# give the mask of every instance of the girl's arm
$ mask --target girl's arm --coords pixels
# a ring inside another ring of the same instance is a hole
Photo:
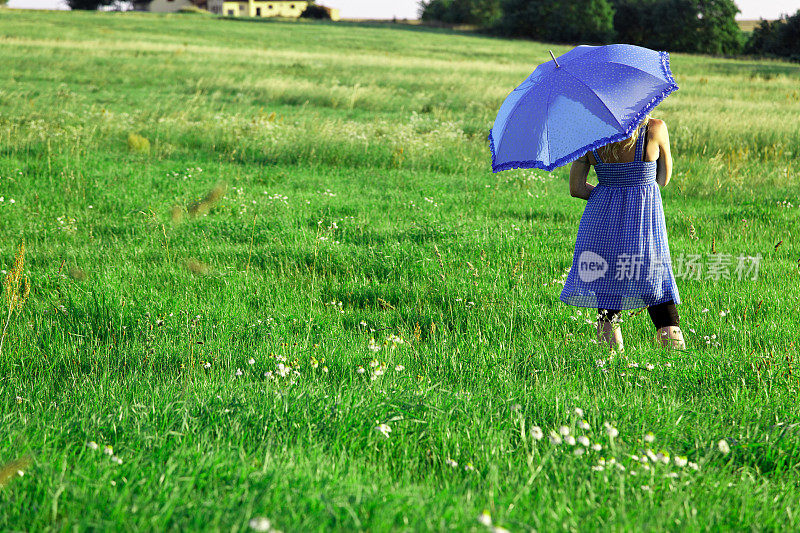
[[[590,194],[594,186],[588,183],[586,179],[588,175],[590,164],[585,153],[582,157],[572,163],[570,170],[569,187],[571,196],[588,200]]]
[[[656,119],[651,119],[651,123],[655,126],[653,129],[653,140],[659,145],[659,156],[657,160],[657,168],[656,181],[661,187],[665,187],[669,183],[671,176],[673,164],[670,149],[669,137],[667,127],[663,121]]]

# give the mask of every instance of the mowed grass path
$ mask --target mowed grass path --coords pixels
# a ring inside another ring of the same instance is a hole
[[[488,530],[477,518],[484,509],[507,530],[791,530],[800,527],[798,388],[800,141],[800,65],[672,55],[672,69],[681,88],[655,111],[669,125],[675,161],[673,180],[662,192],[672,255],[700,254],[701,279],[679,279],[681,323],[690,349],[684,353],[657,348],[646,312],[624,317],[627,355],[612,357],[594,342],[593,311],[580,313],[558,301],[584,203],[568,195],[566,170],[490,172],[486,136],[502,99],[540,63],[569,48],[401,26],[220,20],[199,16],[0,11],[0,269],[8,270],[23,237],[32,290],[23,310],[13,317],[0,361],[0,466],[15,460],[0,488],[0,530],[247,530],[251,518],[266,517],[282,531]],[[227,191],[209,211],[194,217],[196,203],[222,183]],[[708,277],[706,267],[719,255],[730,255],[729,279]],[[761,255],[757,275],[736,276],[736,257]],[[131,133],[149,140],[149,150],[138,147]]]

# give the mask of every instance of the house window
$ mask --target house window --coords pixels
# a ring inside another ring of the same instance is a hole
[[[229,9],[227,13],[230,16],[234,16],[234,11],[235,10]]]
[[[256,16],[261,16],[261,9],[262,8],[258,7],[256,9]]]

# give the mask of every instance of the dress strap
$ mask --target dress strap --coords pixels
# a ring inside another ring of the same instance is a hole
[[[645,124],[642,129],[643,129],[638,136],[636,144],[634,161],[644,161],[644,148],[646,140],[647,132],[647,124]]]
[[[596,160],[597,163],[599,164],[603,164],[603,162],[596,149],[591,150],[591,151]]]

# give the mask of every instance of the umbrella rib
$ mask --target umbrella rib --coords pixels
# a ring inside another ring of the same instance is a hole
[[[580,79],[566,69],[562,69],[574,79],[589,90],[592,95],[602,104],[617,123],[620,128],[624,129],[620,121],[608,107],[602,99],[595,93],[593,89]]]

